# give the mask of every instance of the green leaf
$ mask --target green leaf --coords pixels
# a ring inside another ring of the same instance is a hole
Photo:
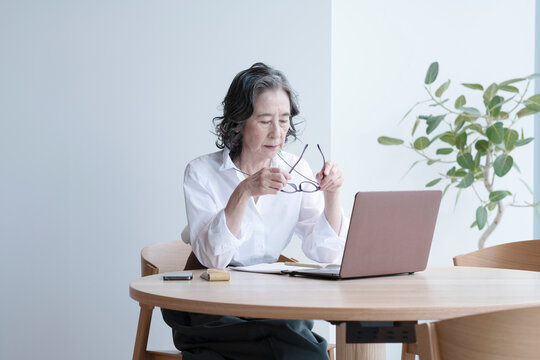
[[[516,143],[519,137],[519,135],[517,131],[510,129],[504,129],[504,143],[506,151],[511,151],[516,145]]]
[[[466,117],[461,114],[457,116],[454,122],[454,125],[459,128],[461,128],[461,127],[468,118]]]
[[[524,103],[527,105],[525,106],[531,110],[540,110],[540,94],[535,94],[524,101]]]
[[[470,152],[468,152],[461,155],[457,156],[457,163],[462,167],[466,169],[474,169],[474,161],[472,156]]]
[[[504,98],[500,96],[494,96],[490,101],[488,105],[487,104],[488,112],[492,117],[492,118],[496,118],[499,114],[502,108],[502,106],[504,102]]]
[[[434,62],[429,66],[425,79],[425,84],[428,85],[432,83],[436,80],[438,74],[439,66],[438,62]]]
[[[504,133],[503,124],[504,123],[498,122],[494,124],[487,128],[486,132],[486,136],[487,136],[489,140],[495,144],[499,144],[503,142]]]
[[[420,119],[417,117],[412,129],[411,136],[414,136],[416,130],[420,122]]]
[[[477,208],[476,213],[476,222],[479,230],[480,230],[486,226],[488,215],[486,208],[483,206],[481,206]]]
[[[459,177],[463,177],[467,175],[467,174],[466,170],[459,168],[461,169],[456,170],[454,174],[454,176]]]
[[[515,79],[508,80],[500,83],[499,86],[500,87],[514,83],[519,82],[526,80],[525,78],[513,78]]]
[[[443,198],[446,193],[451,184],[447,184],[443,191],[442,196]]]
[[[536,94],[525,100],[525,103],[528,105],[535,105],[538,107],[540,107],[540,94]]]
[[[437,155],[445,155],[449,154],[453,152],[453,149],[451,148],[439,148],[441,149],[437,149],[436,152]]]
[[[457,206],[458,201],[460,197],[462,190],[463,189],[459,189],[456,195],[456,198],[454,206],[454,212]]]
[[[429,134],[438,127],[441,122],[445,117],[447,115],[437,115],[439,116],[434,116],[429,119],[426,121],[427,125],[426,134]]]
[[[465,131],[463,131],[457,135],[455,139],[455,145],[458,149],[463,150],[465,147],[467,143],[467,135]],[[441,138],[442,140],[442,137]]]
[[[518,111],[517,114],[518,118],[520,118],[540,112],[540,108],[539,110],[534,110],[527,107],[525,107]]]
[[[466,103],[466,99],[464,95],[462,95],[458,97],[455,102],[455,108],[458,108],[464,106]]]
[[[474,175],[472,172],[468,172],[462,180],[456,187],[462,189],[471,186],[474,181]]]
[[[468,88],[472,89],[479,90],[483,91],[484,89],[482,85],[480,84],[464,83],[462,83],[462,85]]]
[[[452,168],[447,171],[446,175],[449,176],[455,176],[454,173],[455,175],[456,169],[454,165]]]
[[[517,170],[520,175],[521,173],[521,171],[519,167],[516,162],[513,162],[513,163],[512,167],[516,169],[516,172]]]
[[[489,198],[491,202],[497,202],[503,199],[509,195],[511,195],[512,194],[508,191],[502,190],[504,191],[494,191],[489,194]]]
[[[379,143],[379,144],[386,145],[399,145],[403,144],[404,141],[400,139],[383,136],[382,136],[377,139]]]
[[[477,109],[473,107],[462,107],[464,106],[457,108],[457,110],[459,110],[463,112],[471,115],[475,115],[480,116],[481,114],[481,112]]]
[[[470,228],[473,228],[477,226],[477,221],[475,220],[470,226]]]
[[[505,91],[515,93],[519,93],[519,89],[513,86],[507,85],[503,85],[498,87],[500,88],[498,89]]]
[[[518,146],[523,146],[528,144],[534,140],[535,139],[531,137],[531,138],[517,140],[515,145]]]
[[[453,146],[455,146],[456,142],[455,134],[453,132],[447,131],[449,132],[445,132],[440,138],[440,140],[449,144]]]
[[[509,172],[512,167],[513,162],[513,158],[509,155],[505,154],[501,154],[503,155],[498,156],[493,163],[493,165],[494,171],[497,176],[501,177],[505,175]]]
[[[435,96],[440,98],[442,95],[448,88],[450,84],[450,80],[448,80],[444,83],[436,90],[435,95]]]
[[[430,101],[432,101],[432,99],[427,99],[429,100],[426,100],[418,102],[411,107],[399,122],[400,123],[410,114],[415,107],[423,103]]]
[[[480,164],[481,158],[484,154],[482,152],[478,151],[475,156],[474,161],[474,169],[475,169],[479,168]],[[474,178],[481,178],[483,177],[483,173],[480,173],[478,177],[478,175]]]
[[[534,193],[530,186],[522,179],[519,180],[524,184],[525,188],[526,187],[530,194],[534,196]]]
[[[490,202],[487,206],[488,210],[491,211],[494,209],[495,209],[495,208],[497,204],[496,202]]]
[[[489,142],[485,140],[478,140],[475,144],[475,149],[479,152],[486,153],[489,147]]]
[[[483,129],[481,125],[478,123],[474,123],[469,125],[464,129],[470,129],[475,131],[482,135],[484,135]]]
[[[500,112],[496,118],[496,120],[504,120],[509,118],[509,114],[507,112],[501,111]]]
[[[487,107],[489,103],[495,95],[498,89],[498,85],[496,83],[492,83],[484,92],[483,97],[484,103]]]
[[[430,142],[428,138],[423,136],[424,137],[420,137],[414,141],[414,148],[417,150],[422,150],[429,146]]]
[[[402,179],[411,171],[413,167],[417,165],[419,163],[423,161],[424,160],[418,160],[414,162],[405,173],[402,177]]]
[[[431,187],[435,185],[442,180],[442,178],[438,178],[436,179],[431,181],[424,186],[426,187]]]

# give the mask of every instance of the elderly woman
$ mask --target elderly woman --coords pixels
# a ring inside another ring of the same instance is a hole
[[[311,259],[320,262],[333,262],[342,254],[348,225],[340,205],[339,192],[344,178],[338,166],[330,161],[326,162],[321,150],[322,167],[315,177],[307,161],[281,150],[286,142],[297,135],[293,119],[299,112],[295,94],[286,78],[281,72],[261,63],[257,63],[235,76],[223,103],[223,116],[214,119],[218,139],[216,143],[220,151],[200,157],[190,162],[185,170],[184,187],[188,225],[181,236],[184,241],[191,244],[193,252],[203,266],[217,268],[275,262],[295,233],[302,239],[302,251]],[[194,359],[327,359],[326,340],[312,332],[313,321],[257,319],[195,314],[162,309],[164,319],[172,327],[175,345],[182,351],[185,360]]]

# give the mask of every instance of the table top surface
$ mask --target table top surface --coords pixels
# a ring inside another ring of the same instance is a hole
[[[162,274],[139,278],[130,284],[130,296],[142,304],[178,310],[211,314],[266,318],[301,319],[317,319],[343,321],[381,321],[436,320],[491,311],[530,306],[540,306],[540,272],[468,267],[440,267],[413,274],[333,281],[293,277],[282,275],[261,274],[231,271],[231,281],[210,282],[200,278],[201,271],[193,271],[193,281],[162,281]]]

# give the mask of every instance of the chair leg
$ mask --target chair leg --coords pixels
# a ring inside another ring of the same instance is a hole
[[[335,355],[334,357],[335,351],[336,346],[333,344],[328,344],[327,351],[329,356],[329,360],[335,360]]]
[[[151,321],[153,309],[155,307],[140,304],[140,312],[138,325],[134,348],[133,356],[133,360],[144,360],[145,358],[146,351],[148,340]]]

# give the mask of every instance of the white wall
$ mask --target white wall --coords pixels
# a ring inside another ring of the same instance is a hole
[[[349,212],[355,190],[418,189],[433,177],[430,170],[418,168],[398,182],[414,158],[412,153],[376,144],[379,135],[402,136],[410,131],[410,124],[396,125],[411,104],[424,97],[422,83],[427,66],[435,59],[441,63],[440,79],[451,78],[454,84],[467,81],[499,81],[533,72],[534,0],[508,1],[387,1],[381,2],[285,0],[269,3],[265,1],[116,1],[93,4],[73,1],[0,1],[0,240],[3,250],[0,307],[0,359],[53,358],[130,358],[134,339],[138,306],[128,295],[128,282],[139,275],[139,250],[149,244],[178,238],[185,221],[181,180],[184,167],[191,158],[215,150],[210,119],[219,114],[219,105],[234,74],[260,59],[284,71],[299,93],[302,113],[307,123],[302,138],[306,143],[321,143],[326,154],[342,165],[347,178],[342,199]],[[478,232],[468,229],[476,203],[464,195],[454,213],[452,194],[443,201],[431,257],[433,265],[449,264],[453,255],[474,249]],[[489,244],[531,238],[532,218],[530,211],[510,209]],[[157,349],[171,347],[170,332],[156,315],[149,344]],[[532,145],[518,155],[524,179],[532,183]],[[321,161],[315,151],[306,155],[312,164]],[[332,112],[330,108],[330,68],[332,72]],[[293,144],[289,149],[297,153],[301,144]],[[288,253],[298,256],[296,243]],[[322,335],[333,334],[319,324]]]
[[[432,61],[439,60],[440,70],[437,85],[450,78],[453,82],[447,94],[458,95],[463,92],[462,82],[478,82],[486,84],[534,73],[534,0],[512,2],[487,0],[469,1],[358,1],[334,0],[332,8],[332,150],[334,157],[343,167],[346,177],[343,197],[346,208],[350,210],[354,193],[361,190],[421,189],[437,175],[426,165],[418,166],[402,179],[408,168],[417,158],[413,152],[403,148],[378,145],[377,138],[382,135],[408,139],[414,119],[397,124],[413,104],[426,98],[423,83],[427,68]],[[463,193],[460,201],[454,211],[455,191],[449,192],[442,202],[430,258],[430,265],[451,265],[453,256],[475,250],[480,231],[468,229],[478,205],[474,195]],[[532,238],[532,210],[507,209],[502,223],[488,241],[487,245]],[[532,186],[533,164],[533,145],[515,152],[515,158],[521,169],[523,178]],[[519,181],[515,180],[506,185],[530,201],[531,197]],[[533,136],[533,117],[523,120],[526,135]],[[388,358],[399,358],[399,347],[389,347]]]
[[[138,315],[138,304],[128,296],[128,283],[140,275],[139,252],[144,245],[177,239],[186,221],[181,186],[184,167],[193,157],[216,150],[210,120],[219,114],[219,106],[234,75],[259,60],[283,70],[300,95],[301,112],[307,123],[303,141],[321,144],[330,155],[330,2],[292,1],[169,1],[104,1],[100,3],[76,1],[0,1],[0,144],[1,170],[0,235],[3,251],[0,306],[0,359],[123,359],[131,357]],[[149,345],[163,349],[172,347],[170,331],[157,314],[154,319]],[[307,158],[320,161],[314,151]],[[297,153],[299,143],[289,149]]]

